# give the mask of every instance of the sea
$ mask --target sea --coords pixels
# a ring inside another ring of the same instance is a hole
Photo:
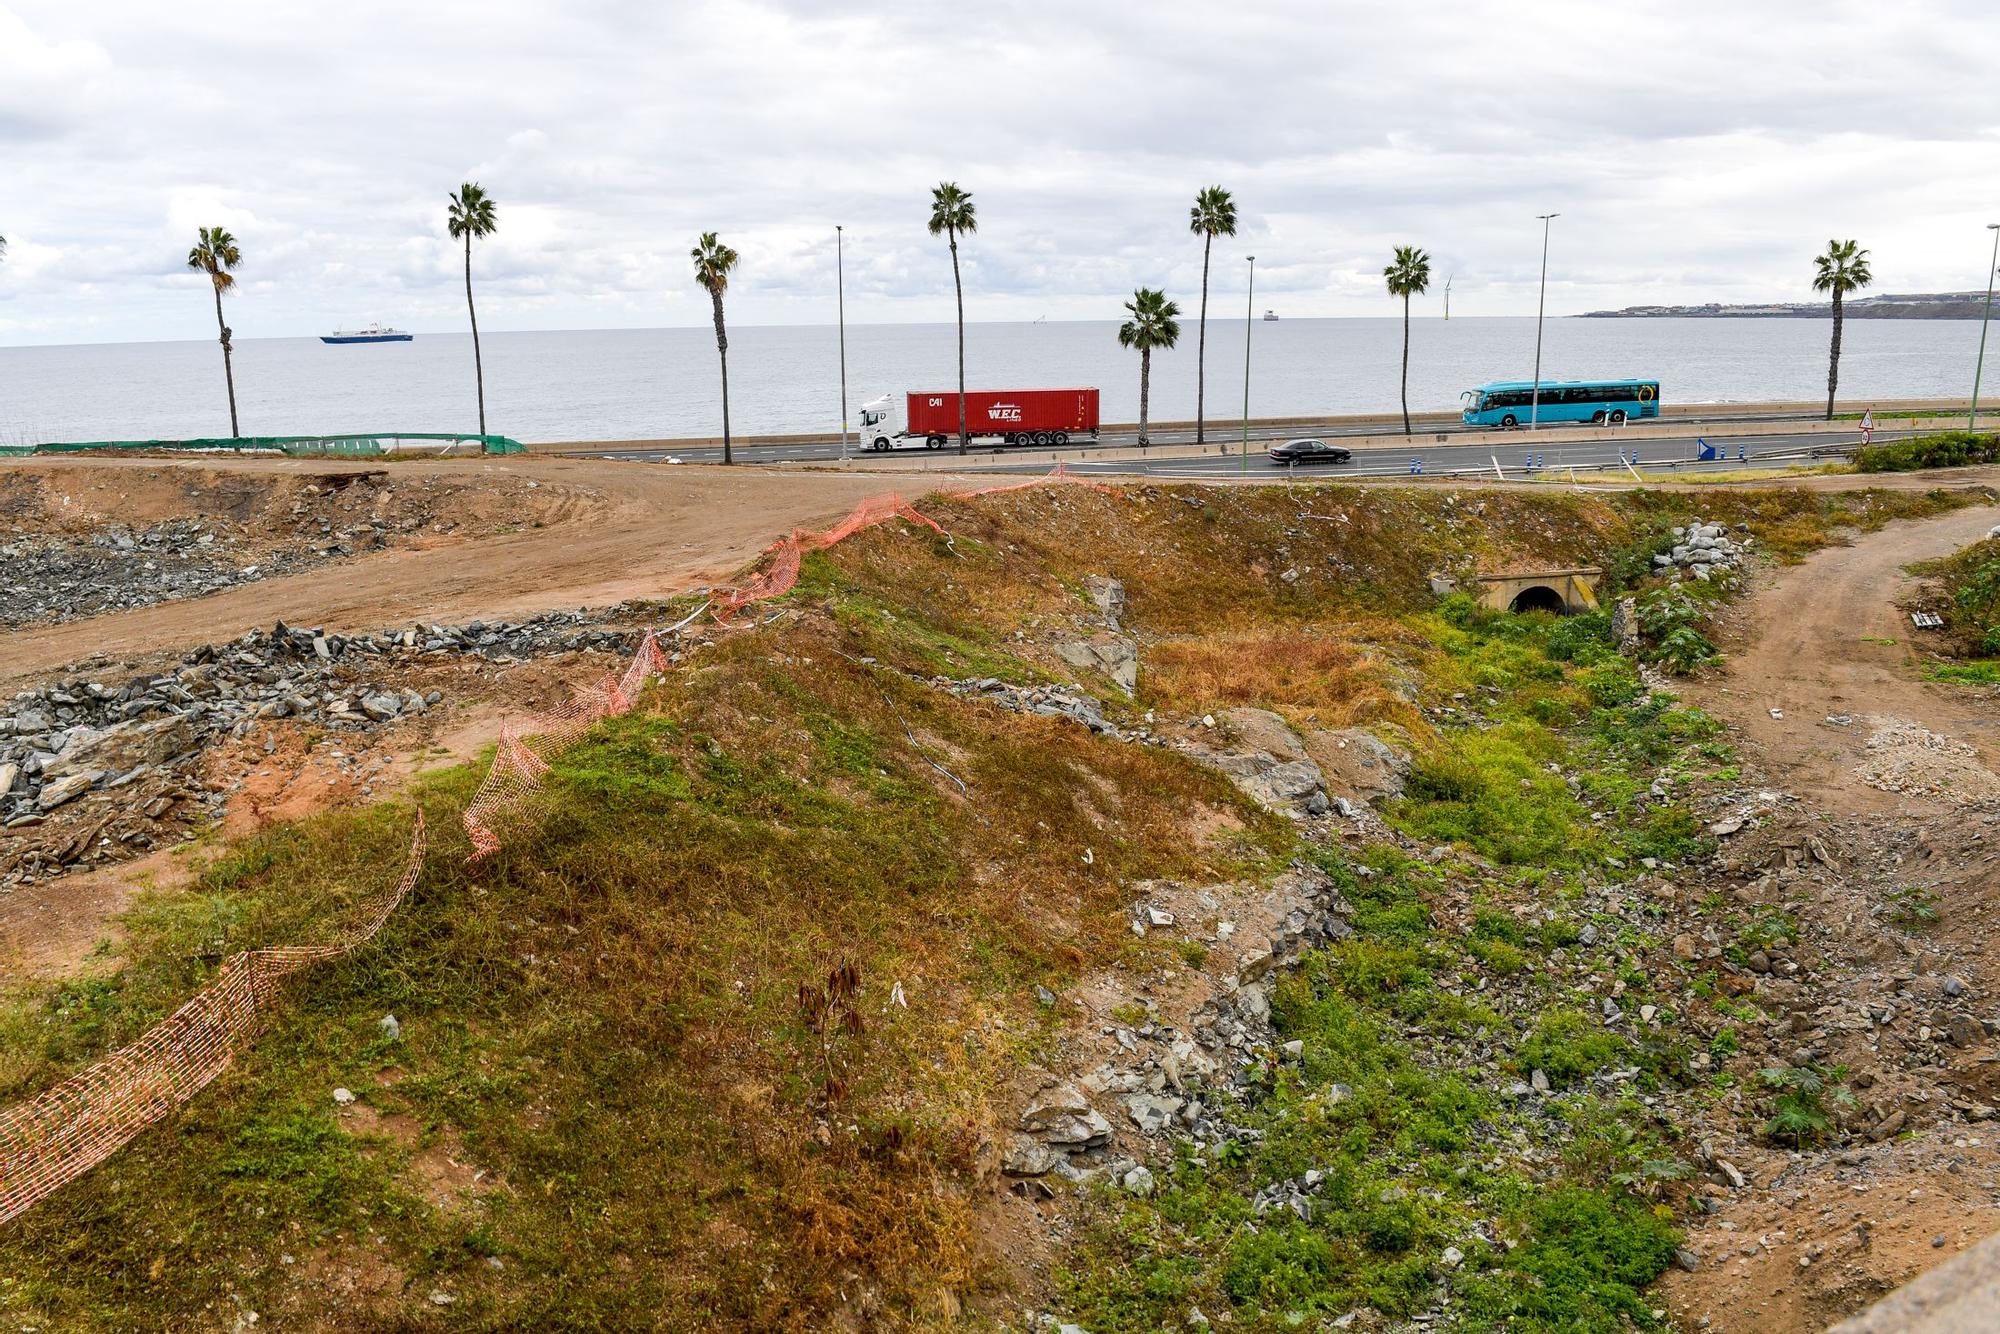
[[[717,351],[711,327],[486,333],[483,338],[488,431],[528,442],[709,438],[723,426]],[[477,427],[471,338],[465,332],[421,331],[410,343],[327,345],[314,338],[239,338],[233,363],[244,435],[304,435],[404,431],[472,432]],[[211,341],[0,347],[0,444],[221,436],[229,427],[219,346]],[[1830,321],[1774,318],[1567,318],[1544,322],[1541,359],[1543,379],[1656,377],[1665,404],[1824,399]],[[1395,411],[1404,326],[1396,317],[1256,320],[1236,318],[1208,323],[1207,416],[1216,423],[1240,420],[1246,403],[1253,419]],[[1137,420],[1141,358],[1118,344],[1115,321],[970,323],[965,330],[968,388],[1098,387],[1106,423]],[[839,433],[842,414],[839,331],[833,326],[746,326],[729,331],[730,421],[735,434]],[[1980,332],[1978,321],[1852,320],[1844,324],[1841,400],[1963,398],[1970,391]],[[1421,317],[1410,322],[1409,405],[1412,411],[1451,409],[1472,385],[1533,375],[1537,322],[1531,317]],[[845,332],[847,419],[854,422],[865,400],[955,386],[955,327],[946,324],[850,325]],[[1178,347],[1152,356],[1150,408],[1154,420],[1191,420],[1196,406],[1196,323],[1186,318]]]

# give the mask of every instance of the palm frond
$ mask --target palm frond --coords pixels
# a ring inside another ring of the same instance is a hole
[[[1427,290],[1431,279],[1430,256],[1417,246],[1396,246],[1393,261],[1383,272],[1389,293],[1393,296],[1405,297],[1424,294]]]
[[[449,197],[448,214],[448,233],[454,240],[468,236],[481,238],[492,235],[497,229],[497,204],[477,182],[466,182]]]
[[[933,235],[948,234],[954,236],[976,232],[976,210],[971,193],[963,190],[954,182],[944,182],[934,188],[928,230]]]
[[[1168,299],[1162,290],[1138,288],[1132,300],[1123,304],[1132,318],[1121,325],[1117,335],[1120,345],[1137,350],[1170,349],[1176,344],[1180,333],[1178,304]]]
[[[702,234],[689,254],[694,264],[696,282],[713,296],[720,296],[726,292],[730,275],[738,261],[737,251],[719,242],[718,233],[711,232]]]
[[[1236,234],[1237,214],[1233,198],[1227,190],[1218,185],[1205,188],[1198,192],[1195,203],[1190,211],[1190,231],[1210,237]]]

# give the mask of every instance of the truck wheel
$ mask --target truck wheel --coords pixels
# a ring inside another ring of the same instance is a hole
[[[1069,442],[1069,434],[1065,431],[1058,431],[1051,434],[1051,443],[1057,446],[1066,446]]]
[[[885,437],[877,437],[872,444],[872,448],[878,452],[888,452],[891,448],[891,442]]]
[[[926,447],[930,449],[939,449],[943,447],[945,443],[944,437],[937,435],[931,435],[926,437]]]

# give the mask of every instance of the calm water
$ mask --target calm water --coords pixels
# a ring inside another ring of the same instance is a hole
[[[716,354],[710,329],[489,333],[484,340],[489,430],[529,441],[700,437],[721,429]],[[314,339],[242,339],[234,361],[245,434],[320,434],[375,430],[471,431],[476,427],[470,338],[465,334],[420,333],[413,343],[329,346]],[[0,443],[222,435],[228,426],[219,351],[213,341],[0,348]],[[1544,326],[1543,377],[1657,376],[1667,403],[1812,399],[1824,394],[1829,323],[1815,320],[1551,320]],[[1402,328],[1396,318],[1257,321],[1252,329],[1250,410],[1255,417],[1394,410]],[[1117,346],[1113,322],[973,324],[967,330],[968,383],[973,387],[1099,386],[1107,422],[1137,419],[1138,357]],[[732,425],[743,434],[839,430],[839,379],[833,327],[752,327],[731,331]],[[1969,392],[1978,337],[1976,321],[1849,321],[1844,329],[1842,398],[1960,397]],[[1411,409],[1455,408],[1461,390],[1483,381],[1531,376],[1535,321],[1525,317],[1432,318],[1412,323]],[[954,381],[954,329],[941,325],[850,326],[847,337],[850,410],[882,393],[948,388]],[[1209,328],[1209,417],[1225,423],[1243,412],[1244,322],[1212,319]],[[1180,349],[1154,356],[1151,404],[1156,420],[1194,416],[1195,325],[1187,321]]]

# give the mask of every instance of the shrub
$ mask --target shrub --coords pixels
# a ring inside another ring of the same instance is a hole
[[[1593,1073],[1620,1064],[1629,1056],[1629,1048],[1622,1038],[1604,1029],[1596,1020],[1578,1010],[1562,1009],[1548,1012],[1516,1050],[1515,1061],[1524,1072],[1540,1068],[1554,1084],[1566,1084]]]
[[[2000,436],[1954,431],[1864,447],[1855,456],[1856,469],[1863,472],[1901,472],[1962,466],[2000,461]]]
[[[1336,1267],[1333,1249],[1327,1240],[1298,1223],[1289,1227],[1274,1227],[1240,1236],[1233,1245],[1222,1278],[1222,1286],[1236,1304],[1288,1307],[1308,1304],[1327,1293]]]

